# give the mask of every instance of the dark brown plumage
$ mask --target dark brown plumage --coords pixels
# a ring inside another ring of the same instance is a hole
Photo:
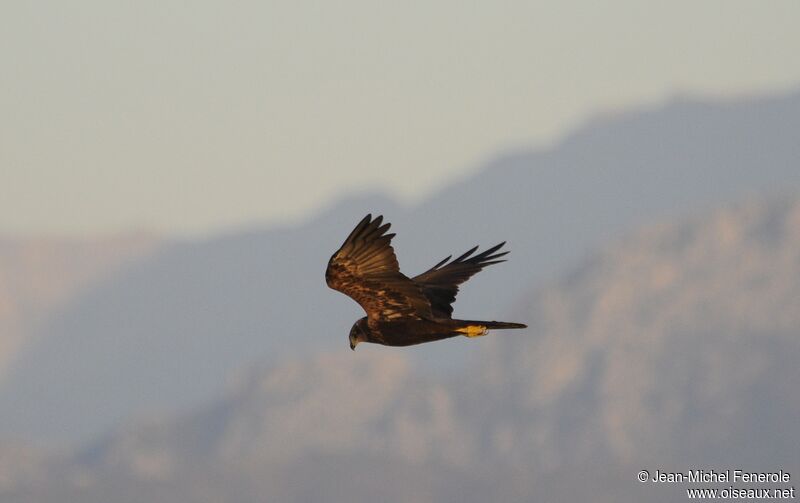
[[[451,261],[449,256],[422,274],[410,279],[401,272],[391,243],[394,233],[387,234],[390,224],[382,224],[382,215],[374,219],[368,214],[352,231],[339,249],[330,259],[326,272],[326,281],[328,286],[349,296],[362,306],[368,315],[356,321],[350,332],[350,345],[352,350],[361,341],[393,346],[406,346],[439,340],[459,335],[474,337],[484,335],[491,329],[527,328],[525,324],[504,322],[452,319],[453,305],[460,285],[488,265],[499,263],[508,252],[497,253],[505,242],[499,244],[474,256],[477,246]]]

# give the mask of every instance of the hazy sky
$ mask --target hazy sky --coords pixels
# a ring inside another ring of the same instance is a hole
[[[408,200],[423,196],[453,177],[466,174],[503,149],[546,144],[596,112],[659,101],[681,92],[724,96],[780,90],[800,83],[800,1],[792,0],[541,2],[394,2],[146,1],[53,0],[37,2],[5,1],[0,8],[0,234],[81,233],[137,228],[186,233],[207,233],[229,226],[301,217],[346,193],[377,187]]]

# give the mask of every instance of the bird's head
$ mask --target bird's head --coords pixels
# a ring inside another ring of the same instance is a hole
[[[369,328],[366,323],[366,318],[362,318],[355,322],[352,327],[349,334],[349,340],[351,349],[354,350],[358,343],[367,341]]]

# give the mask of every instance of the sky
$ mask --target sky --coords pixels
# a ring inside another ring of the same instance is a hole
[[[596,114],[637,106],[652,106],[678,95],[728,97],[784,91],[800,84],[800,29],[800,3],[795,0],[759,2],[749,0],[657,2],[626,0],[599,2],[388,2],[158,1],[45,0],[40,2],[2,2],[0,13],[0,235],[90,234],[142,229],[177,235],[205,235],[235,227],[297,221],[349,194],[372,190],[412,202],[479,168],[481,163],[508,149],[545,147]]]

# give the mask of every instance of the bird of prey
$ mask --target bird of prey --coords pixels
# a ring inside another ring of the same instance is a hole
[[[349,338],[351,350],[362,341],[390,346],[406,346],[435,341],[460,335],[471,337],[483,336],[491,329],[516,329],[527,328],[525,324],[493,321],[458,320],[452,318],[453,304],[460,285],[488,265],[499,263],[508,252],[498,252],[505,241],[474,256],[477,246],[451,261],[449,256],[418,276],[410,278],[400,272],[398,262],[391,244],[394,233],[387,234],[390,224],[382,224],[383,216],[373,219],[369,213],[356,226],[336,253],[330,258],[326,272],[326,281],[328,286],[345,294],[355,300],[368,315],[356,321],[350,331]]]

